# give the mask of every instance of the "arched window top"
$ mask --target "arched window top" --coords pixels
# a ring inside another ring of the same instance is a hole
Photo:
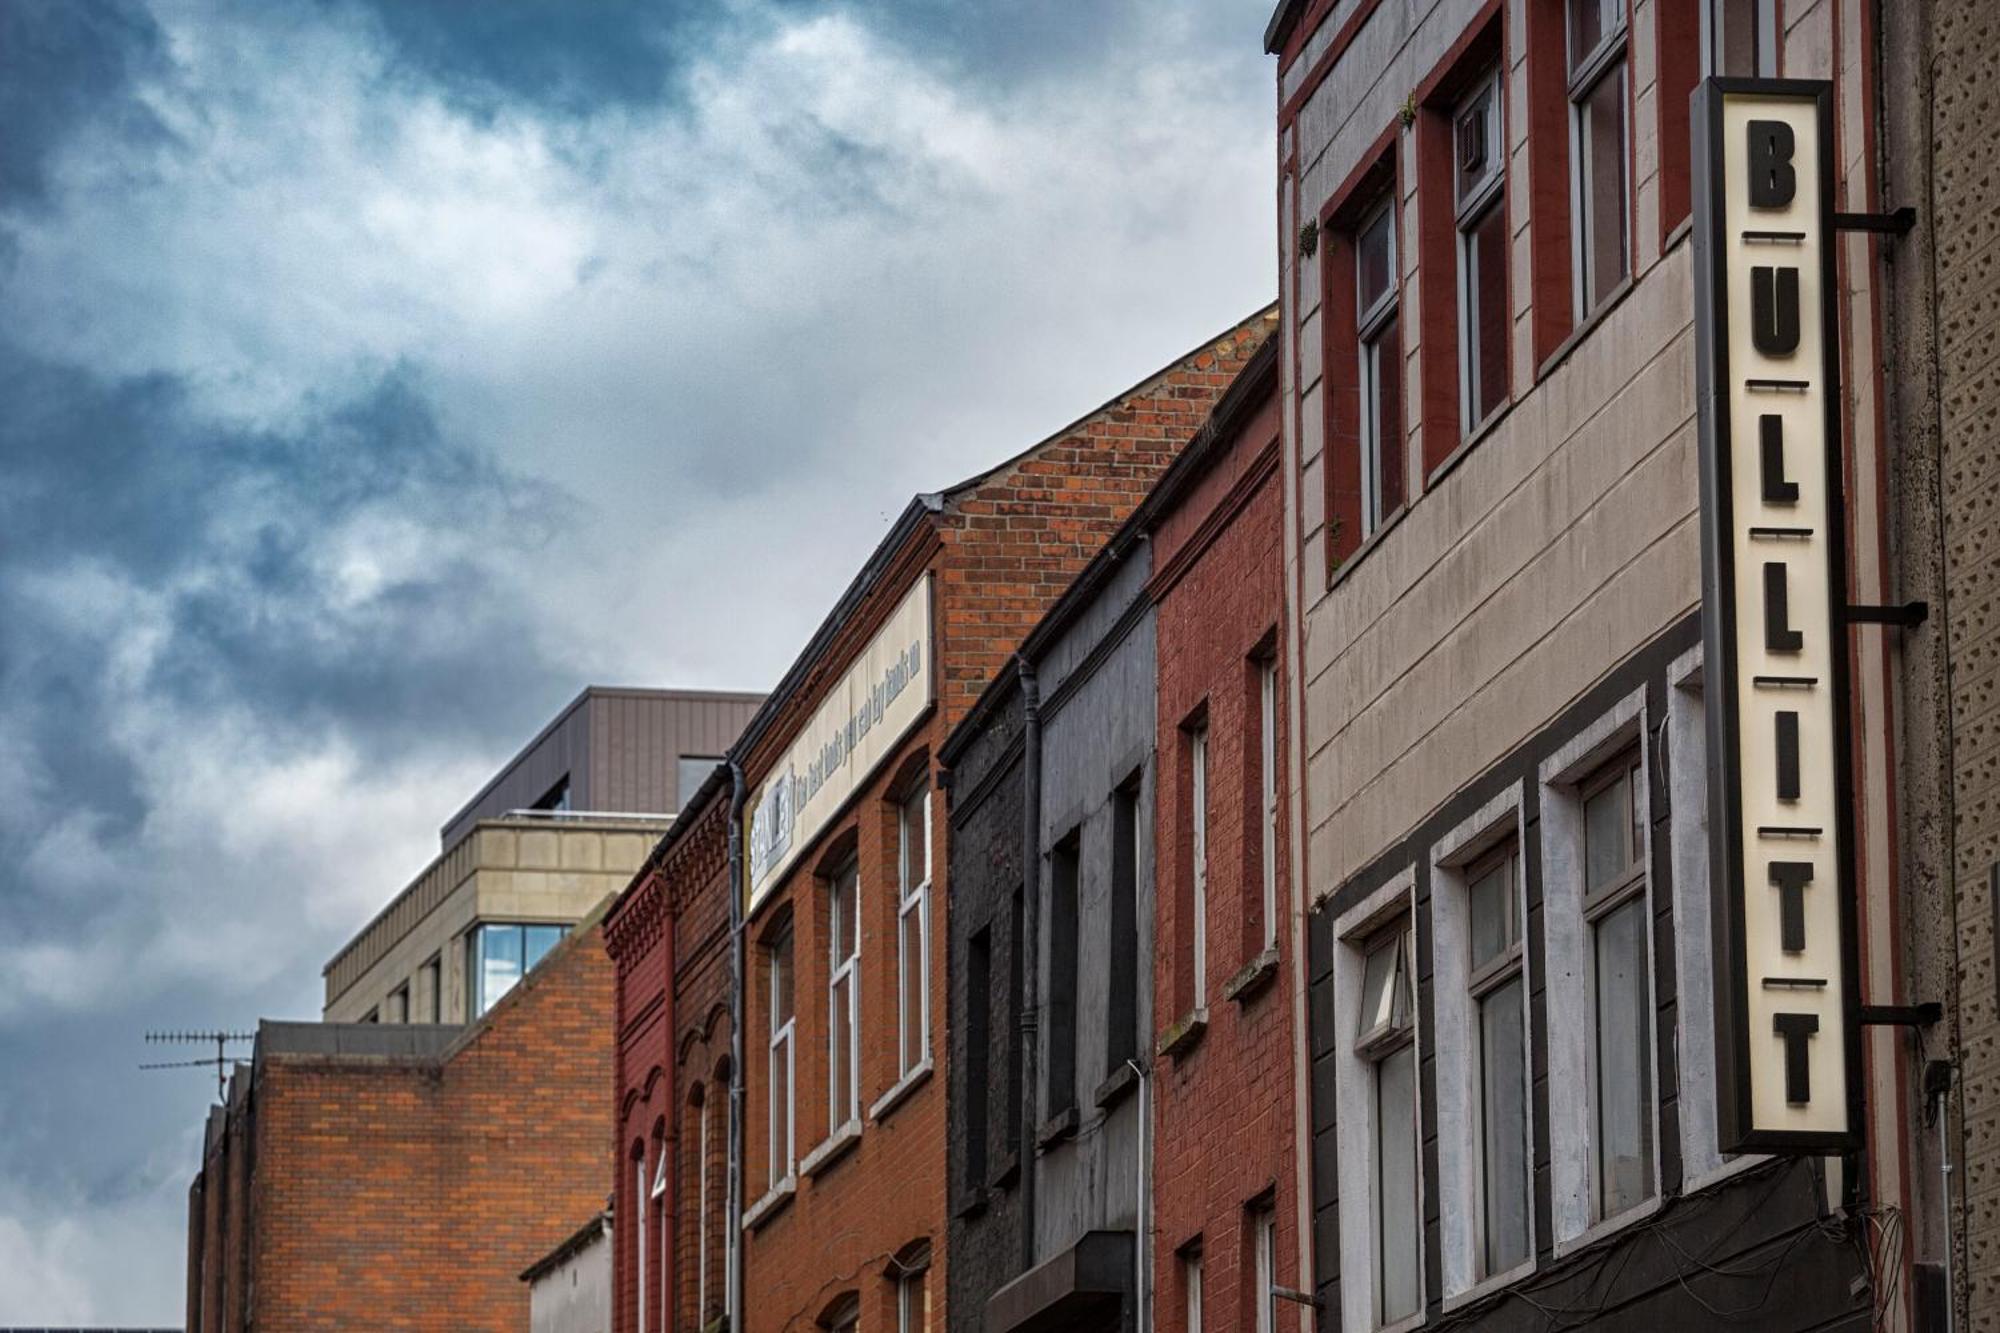
[[[851,1291],[835,1296],[823,1309],[816,1321],[818,1327],[832,1333],[855,1333],[858,1327],[860,1308],[859,1294]]]
[[[931,1264],[932,1246],[929,1237],[923,1237],[911,1241],[896,1251],[885,1266],[884,1276],[892,1280],[900,1280],[927,1270]]]

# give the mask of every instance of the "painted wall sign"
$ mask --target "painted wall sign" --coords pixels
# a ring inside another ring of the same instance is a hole
[[[746,909],[747,916],[921,716],[936,693],[931,634],[931,579],[924,575],[845,674],[826,693],[816,711],[753,794],[748,807]]]
[[[1704,691],[1709,733],[1710,844],[1718,1034],[1719,1128],[1722,1150],[1829,1153],[1859,1147],[1859,1053],[1843,497],[1833,216],[1834,159],[1832,85],[1821,81],[1710,79],[1695,94],[1696,289],[1704,574]]]

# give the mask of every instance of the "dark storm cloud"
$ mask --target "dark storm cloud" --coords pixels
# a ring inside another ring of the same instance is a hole
[[[152,138],[164,133],[160,124],[131,92],[134,76],[162,60],[162,34],[149,13],[135,3],[76,3],[71,0],[7,0],[0,4],[0,128],[0,211],[39,206],[47,203],[50,159],[79,123],[92,117],[110,122],[120,138]]]
[[[0,597],[12,626],[37,625],[38,634],[0,653],[0,681],[41,705],[31,710],[45,772],[66,798],[126,820],[135,814],[129,768],[103,740],[102,660],[117,627],[56,616],[23,590],[22,577],[94,569],[164,604],[165,638],[153,652],[143,688],[176,708],[251,710],[270,739],[308,743],[336,733],[359,743],[371,760],[514,733],[548,709],[573,683],[535,648],[528,602],[482,556],[530,555],[546,544],[571,507],[561,494],[505,474],[476,450],[448,438],[412,372],[392,369],[335,401],[309,407],[289,429],[251,430],[206,418],[190,404],[185,386],[167,375],[112,382],[0,346],[0,525],[8,553]],[[436,538],[436,549],[358,596],[343,586],[336,543],[352,523],[398,524]]]
[[[586,8],[542,0],[322,0],[331,8],[357,7],[377,23],[392,52],[391,68],[437,85],[460,106],[487,116],[505,108],[527,108],[565,116],[585,116],[609,108],[644,108],[678,100],[687,68],[729,22],[721,5],[708,0],[594,0]]]

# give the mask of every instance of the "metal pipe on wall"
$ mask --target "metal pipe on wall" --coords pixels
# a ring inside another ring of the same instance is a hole
[[[1016,666],[1020,681],[1024,731],[1023,750],[1022,939],[1019,943],[1022,1000],[1020,1013],[1015,1016],[1022,1039],[1021,1138],[1018,1148],[1022,1198],[1021,1272],[1026,1272],[1035,1265],[1037,1116],[1039,955],[1038,942],[1041,727],[1038,681],[1033,663],[1017,654]]]
[[[742,1258],[744,1149],[744,1025],[746,980],[745,966],[742,825],[742,813],[748,794],[741,766],[733,757],[728,760],[732,786],[727,847],[731,964],[731,1063],[729,1091],[727,1208],[728,1212],[726,1266],[728,1326],[731,1330],[743,1329],[744,1275]]]

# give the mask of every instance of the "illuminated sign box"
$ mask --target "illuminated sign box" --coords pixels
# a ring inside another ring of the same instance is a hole
[[[1822,81],[1710,79],[1695,93],[1695,249],[1702,499],[1704,672],[1709,751],[1711,890],[1714,896],[1719,1134],[1724,1151],[1836,1153],[1859,1147],[1859,1054],[1842,461],[1832,193],[1835,179],[1832,86]]]

